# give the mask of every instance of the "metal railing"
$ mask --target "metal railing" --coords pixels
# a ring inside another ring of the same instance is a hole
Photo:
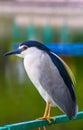
[[[81,112],[78,112],[76,119],[69,120],[66,115],[61,115],[52,117],[56,119],[56,121],[53,121],[53,119],[50,125],[46,120],[35,120],[23,122],[14,124],[6,125],[2,127],[0,127],[0,130],[28,130],[40,127],[47,126],[55,124],[59,124],[72,121],[83,119],[83,111],[79,111]]]

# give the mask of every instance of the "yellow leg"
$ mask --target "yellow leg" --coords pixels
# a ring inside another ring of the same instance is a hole
[[[43,117],[45,117],[46,118],[48,114],[49,110],[49,105],[50,105],[49,101],[46,105],[45,112]]]
[[[50,123],[49,119],[48,121],[47,118],[48,114],[50,105],[49,101],[46,105],[45,111],[43,117],[37,118],[41,120],[46,120]],[[43,130],[46,130],[46,127],[44,125]],[[38,129],[39,130],[41,130],[40,126]]]
[[[51,112],[52,108],[50,102],[48,102],[46,106],[45,112],[43,118],[47,120],[50,125],[51,122],[49,118],[51,117]]]
[[[51,120],[57,121],[56,120],[56,119],[51,117],[51,112],[52,108],[50,103],[49,101],[46,105],[45,112],[43,117],[39,118],[41,120],[47,120],[49,124],[51,124]],[[46,127],[44,125],[43,129],[46,130]],[[41,128],[38,128],[38,130],[41,130]]]
[[[56,119],[52,117],[51,118],[52,107],[49,101],[49,106],[47,116],[46,115],[46,120],[47,120],[49,124],[51,124],[51,120],[57,121],[56,120]]]
[[[43,117],[37,118],[41,120],[47,119],[49,108],[49,101],[46,105],[45,111]]]
[[[49,103],[49,108],[48,112],[47,117],[51,117],[51,112],[52,108],[50,104]]]
[[[50,104],[49,107],[47,118],[50,118],[51,119],[49,119],[47,119],[50,124],[52,122],[49,120],[52,119],[52,120],[56,121],[56,119],[52,117],[51,117],[52,107]]]

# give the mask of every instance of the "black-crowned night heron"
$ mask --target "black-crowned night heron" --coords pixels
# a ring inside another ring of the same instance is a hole
[[[67,65],[59,56],[54,53],[48,48],[44,45],[43,44],[36,41],[27,41],[22,43],[21,43],[17,49],[6,53],[5,55],[7,56],[8,55],[17,54],[17,56],[24,58],[24,66],[27,73],[30,79],[43,98],[46,102],[46,107],[44,115],[41,119],[47,119],[51,117],[51,108],[55,106],[57,106],[67,115],[69,119],[75,118],[77,114],[78,110],[78,107],[76,101],[76,97],[74,89],[74,77],[71,71]]]

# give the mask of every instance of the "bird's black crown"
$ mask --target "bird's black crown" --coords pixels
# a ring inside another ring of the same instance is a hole
[[[43,44],[37,41],[26,41],[22,43],[21,42],[20,46],[27,45],[25,46],[31,47],[35,47],[41,50],[43,50],[47,52],[51,50],[48,48]]]

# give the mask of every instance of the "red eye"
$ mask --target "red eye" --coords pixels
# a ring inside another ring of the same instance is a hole
[[[25,50],[29,47],[26,46],[24,46],[23,49]]]

